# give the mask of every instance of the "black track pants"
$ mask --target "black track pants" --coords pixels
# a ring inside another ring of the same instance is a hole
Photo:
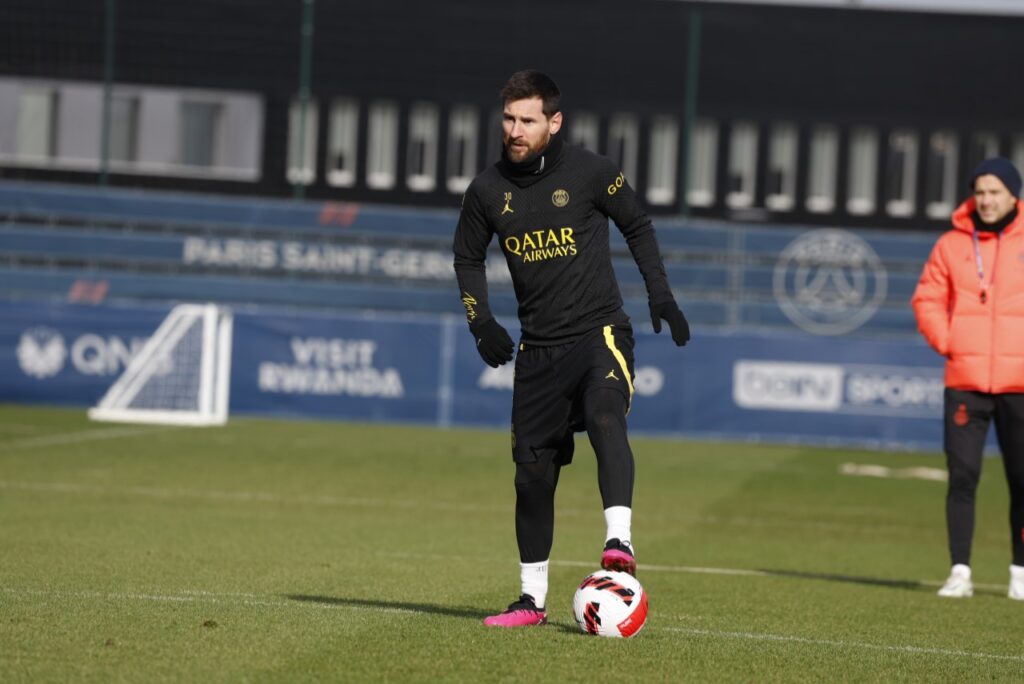
[[[584,418],[588,434],[597,458],[598,480],[604,508],[612,506],[631,506],[634,480],[634,459],[627,440],[624,396],[615,390],[597,389],[588,393],[584,400]],[[516,533],[521,562],[528,563],[541,562],[549,558],[553,541],[555,492],[561,468],[557,451],[542,452],[534,463],[516,463]]]
[[[946,515],[951,563],[969,565],[975,518],[975,496],[981,472],[984,446],[990,423],[994,421],[1010,495],[1009,521],[1013,563],[1024,566],[1024,393],[992,394],[946,388],[945,393],[944,426],[944,445],[949,473],[949,483],[946,500]]]
[[[512,418],[512,453],[516,466],[516,532],[521,561],[525,563],[541,562],[549,558],[553,540],[555,492],[561,468],[571,463],[574,451],[574,432],[586,430],[597,457],[599,487],[604,508],[615,506],[631,506],[634,480],[634,458],[627,440],[626,416],[633,391],[633,341],[631,328],[608,325],[593,330],[566,344],[546,347],[521,346],[516,360]]]

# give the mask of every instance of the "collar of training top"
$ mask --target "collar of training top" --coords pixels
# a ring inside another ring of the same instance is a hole
[[[561,155],[563,144],[561,136],[556,134],[551,136],[548,146],[533,158],[518,162],[513,162],[508,159],[506,152],[503,148],[501,164],[499,165],[502,175],[520,187],[526,187],[534,183],[544,176],[555,166]]]
[[[1001,219],[991,224],[983,222],[976,209],[971,215],[976,231],[1001,233],[1003,229],[1010,225],[1018,217],[1018,208],[1015,206],[1008,214]]]

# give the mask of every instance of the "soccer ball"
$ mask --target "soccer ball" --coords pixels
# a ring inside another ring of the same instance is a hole
[[[645,623],[648,612],[648,597],[642,586],[635,577],[627,573],[601,570],[588,575],[581,583],[574,596],[573,607],[575,620],[584,633],[607,637],[629,638],[637,634]]]

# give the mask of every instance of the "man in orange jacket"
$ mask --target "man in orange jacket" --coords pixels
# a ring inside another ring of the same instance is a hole
[[[940,236],[923,270],[912,301],[919,330],[933,349],[946,358],[944,404],[944,446],[949,474],[946,516],[952,567],[950,576],[938,594],[945,597],[969,597],[974,593],[969,562],[974,525],[975,494],[981,471],[983,451],[990,422],[994,421],[1010,493],[1010,525],[1013,562],[1010,568],[1009,598],[1024,600],[1024,203],[1019,199],[1022,185],[1020,173],[1008,159],[994,158],[983,161],[970,176],[973,194],[952,213],[953,229]]]

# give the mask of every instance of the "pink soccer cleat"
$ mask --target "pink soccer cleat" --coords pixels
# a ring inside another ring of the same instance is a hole
[[[612,538],[607,541],[601,560],[601,566],[604,570],[624,572],[634,576],[636,575],[636,563],[633,549],[629,541],[621,541],[617,538]]]
[[[485,618],[484,622],[485,626],[506,627],[520,627],[546,624],[546,610],[536,607],[533,597],[527,594],[523,594],[502,613]]]

